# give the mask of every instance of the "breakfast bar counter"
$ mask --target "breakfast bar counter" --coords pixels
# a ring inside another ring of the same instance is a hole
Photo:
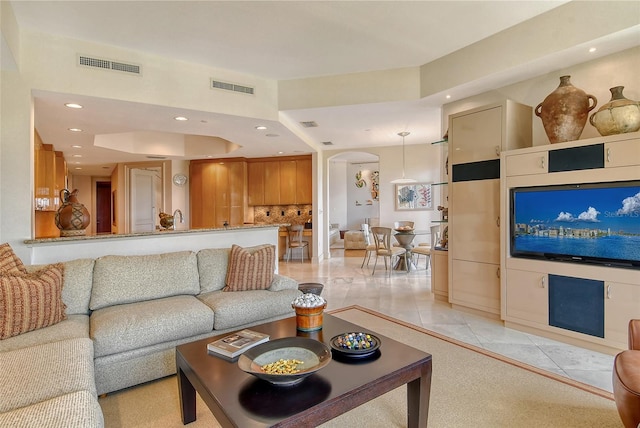
[[[176,251],[189,250],[196,251],[206,248],[229,248],[233,244],[244,246],[250,246],[262,244],[271,244],[278,247],[278,230],[284,224],[262,224],[258,225],[231,226],[220,228],[157,231],[126,234],[107,234],[51,238],[34,239],[23,241],[30,250],[31,261],[26,264],[39,264],[59,262],[82,258],[94,258],[106,255],[121,255],[154,254]]]

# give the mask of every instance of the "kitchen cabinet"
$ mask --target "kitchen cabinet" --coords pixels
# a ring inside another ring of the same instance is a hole
[[[267,205],[296,205],[312,203],[312,165],[310,156],[296,156],[292,157],[251,159],[247,161],[248,178],[247,182],[248,188],[248,206]]]
[[[244,211],[246,204],[246,188],[247,166],[245,160],[198,160],[190,162],[190,200],[191,228],[204,228],[223,227],[225,223],[232,226],[242,225],[244,221]]]
[[[449,230],[449,302],[458,305],[499,316],[501,307],[500,296],[500,156],[503,151],[532,146],[532,108],[509,100],[501,102],[450,115],[448,137],[450,170],[449,179],[449,210],[448,214]],[[529,159],[525,162],[535,162]]]

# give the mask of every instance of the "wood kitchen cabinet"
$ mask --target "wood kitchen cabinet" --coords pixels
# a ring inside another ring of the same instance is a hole
[[[195,160],[190,163],[190,198],[191,228],[212,228],[223,227],[225,222],[232,226],[244,224],[244,209],[247,197],[246,189],[247,163],[243,160],[224,159],[226,160]]]
[[[292,157],[248,159],[247,163],[248,177],[247,183],[248,187],[248,206],[265,205],[285,205],[312,204],[312,165],[310,156],[292,156]]]

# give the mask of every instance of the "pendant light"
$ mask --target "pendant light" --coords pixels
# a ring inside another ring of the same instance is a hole
[[[396,179],[391,181],[392,184],[404,184],[415,183],[418,182],[414,179],[409,178],[405,178],[405,137],[411,133],[404,131],[397,134],[402,137],[402,178]]]

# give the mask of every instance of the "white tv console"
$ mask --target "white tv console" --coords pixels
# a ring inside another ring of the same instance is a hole
[[[500,206],[501,217],[500,236],[501,242],[500,267],[501,317],[507,327],[513,328],[603,352],[613,354],[627,348],[627,331],[629,319],[640,318],[640,270],[623,268],[511,257],[510,252],[510,189],[520,187],[640,180],[640,132],[506,151],[501,153]],[[552,326],[549,322],[549,276],[602,281],[604,320],[604,338]],[[550,154],[553,162],[561,154],[567,160],[568,170],[549,173]],[[602,161],[602,165],[588,167],[584,169],[572,169],[572,163],[577,168],[582,168],[590,162],[588,158],[595,153]]]

